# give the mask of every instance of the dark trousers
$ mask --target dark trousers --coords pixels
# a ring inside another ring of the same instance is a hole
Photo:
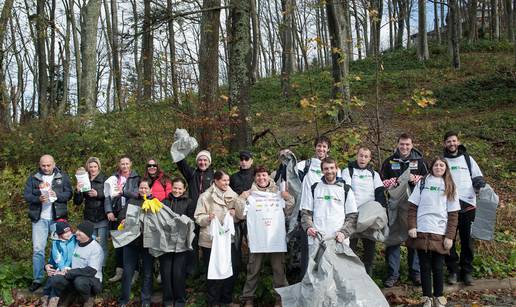
[[[150,303],[152,291],[153,273],[153,264],[154,258],[149,253],[148,248],[143,248],[141,239],[137,239],[123,247],[123,258],[124,268],[122,279],[122,291],[119,303],[122,304],[127,304],[129,301],[131,288],[131,284],[134,273],[138,268],[139,257],[141,257],[142,261],[142,265],[141,280],[142,284],[141,289],[141,303]]]
[[[433,285],[433,296],[438,297],[443,295],[443,282],[444,284],[443,267],[444,255],[431,251],[417,250],[418,254],[421,273],[421,283],[422,287],[423,295],[428,297],[432,297],[432,283]]]
[[[95,295],[101,292],[102,288],[102,284],[98,279],[94,277],[84,276],[76,276],[73,280],[67,279],[62,275],[56,275],[48,278],[46,290],[47,288],[50,293],[44,293],[49,295],[49,297],[59,297],[68,290],[73,290],[78,293],[83,302],[86,302],[90,297]]]
[[[116,248],[114,249],[115,253],[116,267],[119,268],[123,268],[123,247],[119,247],[121,248]]]
[[[163,303],[165,306],[174,304],[175,307],[181,307],[185,306],[186,300],[186,265],[188,258],[191,254],[190,252],[182,252],[180,253],[166,253],[159,257],[160,269],[162,283],[163,299]]]
[[[460,274],[462,277],[466,274],[471,274],[473,270],[472,264],[474,256],[474,247],[473,240],[471,237],[471,225],[475,218],[476,210],[475,209],[459,213],[458,224],[458,232],[460,239],[461,250],[460,253],[460,258],[456,251],[455,239],[450,251],[450,255],[445,257],[446,265],[449,273]]]
[[[221,280],[213,280],[207,279],[206,283],[207,289],[207,302],[209,305],[226,304],[231,304],[232,300],[233,290],[235,282],[238,276],[234,273],[231,277]],[[211,253],[211,248],[202,247],[203,256],[204,264],[206,271],[208,271],[209,261]],[[236,272],[237,260],[236,262],[237,255],[235,246],[232,243],[231,248],[231,254],[232,266],[233,272]]]
[[[373,264],[375,256],[376,241],[365,238],[361,238],[360,241],[361,240],[363,248],[363,255],[361,258],[364,265],[366,271],[369,276],[372,276],[373,268]],[[350,239],[350,246],[353,251],[357,254],[358,238],[352,238],[354,239]]]

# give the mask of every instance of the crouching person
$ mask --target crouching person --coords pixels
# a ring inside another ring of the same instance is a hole
[[[78,225],[75,235],[78,243],[73,253],[71,268],[65,268],[54,273],[48,281],[50,293],[47,307],[57,307],[60,295],[66,291],[71,290],[75,290],[83,301],[84,305],[89,307],[95,305],[92,297],[100,292],[102,288],[102,267],[104,254],[102,248],[98,242],[92,239],[92,235],[94,230],[94,226],[90,221],[85,221]]]
[[[239,219],[246,219],[250,252],[247,270],[247,278],[243,289],[242,300],[245,301],[245,307],[252,307],[254,296],[258,283],[262,264],[266,257],[270,258],[273,274],[273,284],[274,288],[289,286],[285,274],[285,253],[287,250],[286,242],[285,215],[291,213],[294,207],[294,197],[287,192],[280,192],[274,181],[269,176],[268,170],[264,167],[260,166],[255,169],[254,181],[250,190],[243,192],[239,197],[237,201],[237,210],[236,214]],[[278,295],[275,306],[281,306],[281,301]]]

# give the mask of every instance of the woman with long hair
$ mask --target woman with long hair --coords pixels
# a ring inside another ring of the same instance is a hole
[[[147,161],[146,170],[143,179],[148,180],[150,183],[151,191],[152,195],[156,198],[161,202],[172,192],[172,184],[169,176],[165,174],[158,163],[156,159],[151,158]]]
[[[408,215],[408,231],[409,239],[406,243],[411,247],[417,249],[421,271],[421,283],[423,294],[423,307],[439,306],[445,306],[447,302],[443,294],[443,285],[444,281],[443,270],[444,256],[450,252],[456,232],[460,207],[456,187],[451,176],[449,166],[444,158],[435,158],[430,165],[430,173],[419,181],[409,199],[410,204]]]

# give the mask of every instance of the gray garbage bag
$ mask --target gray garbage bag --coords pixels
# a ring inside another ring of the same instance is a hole
[[[375,307],[390,306],[380,290],[374,282],[367,274],[360,260],[347,245],[336,242],[334,238],[330,238],[324,241],[326,248],[322,253],[318,262],[314,259],[318,252],[316,247],[310,257],[307,272],[301,282],[287,287],[274,289],[281,297],[283,307],[327,307],[332,306],[339,307],[346,306]]]
[[[388,221],[389,232],[387,237],[383,243],[387,246],[397,245],[407,240],[408,236],[408,226],[407,221],[409,204],[408,199],[411,193],[409,183],[410,171],[408,168],[398,179],[398,184],[396,187],[387,189],[388,195]]]
[[[297,160],[295,155],[289,150],[285,150],[280,153],[280,159],[282,164],[286,166],[286,182],[289,193],[294,196],[295,200],[294,208],[292,212],[286,219],[288,226],[287,233],[287,237],[290,238],[293,232],[296,228],[298,221],[298,216],[300,212],[300,206],[302,187],[302,183],[299,177],[296,165],[297,165]]]
[[[136,239],[141,233],[140,225],[143,220],[143,214],[141,214],[141,207],[129,204],[127,206],[127,211],[124,225],[123,230],[111,230],[111,235],[114,247],[119,248],[124,246],[130,243]]]
[[[174,164],[184,159],[190,153],[198,147],[198,143],[194,137],[189,136],[187,130],[177,128],[174,134],[174,142],[171,147],[170,151]]]
[[[475,215],[475,219],[471,227],[471,236],[475,239],[489,241],[494,239],[494,233],[496,221],[496,210],[499,203],[499,198],[490,185],[487,184],[486,186],[480,189],[477,199],[477,206]]]
[[[386,209],[379,203],[375,201],[370,201],[358,207],[358,212],[357,227],[355,233],[350,237],[355,238],[364,238],[376,241],[383,242],[387,236],[389,231],[388,225],[388,221]]]

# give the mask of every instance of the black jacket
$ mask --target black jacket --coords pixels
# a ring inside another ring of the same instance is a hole
[[[395,153],[384,161],[381,169],[380,174],[383,180],[400,177],[406,169],[410,168],[410,173],[414,175],[419,175],[423,176],[427,174],[428,170],[425,162],[421,153],[416,149],[412,149],[411,152],[407,158],[401,158],[398,148]],[[414,186],[411,184],[412,188]]]
[[[196,204],[192,200],[185,196],[181,196],[177,198],[171,193],[170,193],[167,198],[163,201],[163,204],[167,206],[171,209],[176,213],[181,215],[185,215],[194,220],[194,213],[196,208]]]
[[[242,192],[247,191],[251,188],[252,184],[254,181],[254,177],[255,173],[253,168],[249,168],[251,169],[244,169],[246,170],[241,169],[230,177],[230,187],[234,190],[232,191],[236,192],[239,196]]]
[[[53,172],[54,176],[52,183],[52,190],[56,193],[57,199],[52,205],[52,216],[54,220],[67,217],[67,203],[72,197],[73,191],[69,177],[59,169],[55,167]],[[40,218],[42,207],[42,205],[39,198],[42,194],[39,187],[43,180],[43,173],[39,171],[30,176],[27,181],[24,190],[24,198],[28,204],[28,215],[32,222],[37,222]]]
[[[131,172],[123,188],[122,195],[114,198],[108,197],[105,198],[104,207],[105,205],[105,213],[113,212],[118,221],[125,218],[125,214],[121,214],[122,209],[124,209],[121,198],[122,196],[126,198],[126,205],[132,199],[138,198],[138,188],[140,177],[135,171],[131,171]],[[120,176],[119,172],[112,175],[118,177]]]
[[[193,169],[193,168],[189,166],[185,159],[184,159],[176,163],[179,170],[184,177],[188,184],[189,198],[196,203],[200,195],[207,189],[211,186],[214,177],[214,173],[213,169],[209,168],[205,171],[201,171],[201,170],[197,168]]]
[[[88,192],[79,192],[75,190],[74,193],[73,201],[75,205],[80,205],[84,202],[84,209],[83,213],[84,219],[95,223],[106,220],[106,215],[104,205],[105,200],[104,193],[104,183],[107,178],[104,174],[100,173],[94,179],[90,181],[91,185],[91,188],[97,191],[97,197],[92,197],[88,196]]]

